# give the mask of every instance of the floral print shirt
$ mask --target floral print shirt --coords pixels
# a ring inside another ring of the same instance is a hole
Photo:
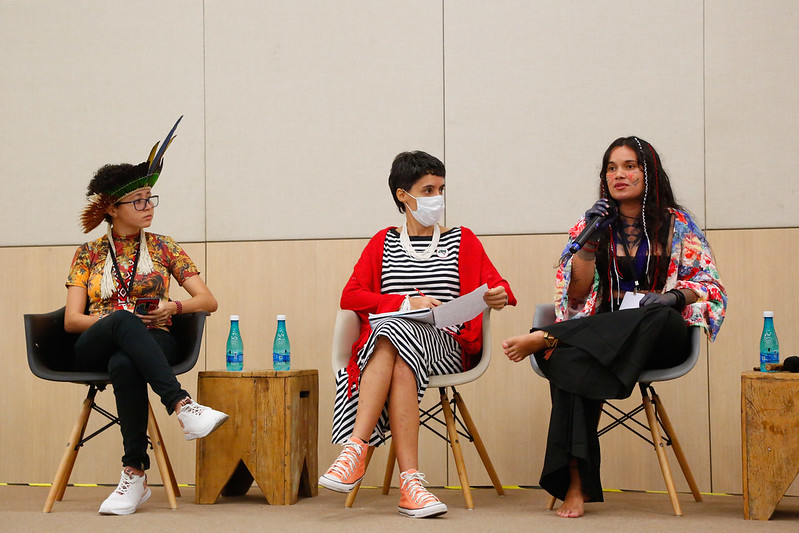
[[[162,300],[168,300],[170,276],[174,276],[181,286],[189,278],[200,273],[191,259],[171,237],[146,232],[146,240],[153,264],[153,271],[147,276],[137,272],[128,300],[133,304],[137,298],[148,297],[156,297]],[[108,238],[104,236],[96,240],[85,243],[75,253],[66,282],[66,286],[78,286],[87,289],[89,315],[104,317],[117,309],[116,293],[111,299],[104,300],[100,297],[104,263],[108,250]],[[117,261],[127,284],[133,266],[140,239],[139,234],[126,238],[114,234]],[[114,275],[114,285],[118,286],[118,281]]]
[[[673,237],[668,272],[663,292],[673,289],[690,289],[698,295],[698,300],[693,304],[686,306],[682,314],[687,324],[703,327],[711,341],[714,340],[724,319],[727,301],[727,295],[714,262],[709,244],[701,230],[686,212],[673,209],[669,209],[674,218]],[[580,318],[595,314],[601,300],[599,292],[599,274],[595,268],[593,284],[587,297],[583,300],[570,299],[568,293],[571,276],[571,258],[559,267],[556,276],[555,302],[556,320],[560,321],[573,318]],[[564,252],[585,227],[585,219],[581,218],[569,231],[569,240]]]

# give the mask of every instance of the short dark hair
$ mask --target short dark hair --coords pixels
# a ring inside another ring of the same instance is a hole
[[[437,158],[429,154],[422,151],[413,151],[409,152],[403,152],[399,154],[394,158],[388,180],[388,184],[394,201],[397,206],[400,213],[405,213],[405,204],[399,201],[396,195],[397,189],[402,189],[408,191],[419,179],[428,174],[445,178],[446,171],[443,163]]]

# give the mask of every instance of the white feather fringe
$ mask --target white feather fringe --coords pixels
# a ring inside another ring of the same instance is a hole
[[[116,290],[115,277],[113,271],[113,262],[111,256],[111,250],[114,250],[114,243],[112,235],[112,226],[108,223],[107,232],[107,236],[109,244],[109,253],[107,253],[103,269],[103,274],[101,284],[101,298],[105,300],[109,299],[115,294]],[[140,232],[140,241],[139,246],[140,251],[137,270],[137,273],[145,275],[153,273],[154,267],[148,248],[144,228]]]

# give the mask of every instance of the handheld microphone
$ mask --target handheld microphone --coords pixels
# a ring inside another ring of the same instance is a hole
[[[782,371],[795,373],[799,372],[799,357],[795,356],[790,356],[785,359],[783,363],[767,363],[764,369],[768,372],[778,372]],[[754,367],[753,371],[762,371],[760,367]]]
[[[616,215],[616,207],[612,202],[608,207],[608,213],[605,215],[595,215],[586,221],[586,226],[578,236],[574,239],[569,248],[569,253],[574,254],[580,250],[600,228],[600,225],[604,222],[613,219]]]
[[[799,357],[795,356],[790,356],[785,359],[783,363],[783,370],[791,372],[799,372]]]

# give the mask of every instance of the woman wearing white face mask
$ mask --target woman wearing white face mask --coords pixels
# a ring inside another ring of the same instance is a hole
[[[340,492],[350,492],[364,475],[367,445],[381,445],[389,429],[394,442],[401,480],[399,513],[412,517],[429,517],[446,513],[447,507],[423,487],[424,475],[418,472],[418,407],[431,375],[455,373],[471,368],[481,352],[481,315],[462,325],[442,329],[423,323],[396,317],[383,320],[371,329],[367,314],[410,309],[431,308],[470,292],[486,282],[489,288],[484,297],[486,304],[497,311],[516,302],[508,284],[497,272],[476,236],[465,227],[443,228],[438,225],[444,210],[445,167],[440,160],[423,152],[403,152],[394,159],[388,181],[394,201],[406,220],[401,228],[390,227],[378,232],[366,246],[342,294],[341,308],[355,310],[361,318],[361,334],[353,349],[349,365],[337,375],[332,441],[344,445],[344,450],[319,481],[322,486]]]

